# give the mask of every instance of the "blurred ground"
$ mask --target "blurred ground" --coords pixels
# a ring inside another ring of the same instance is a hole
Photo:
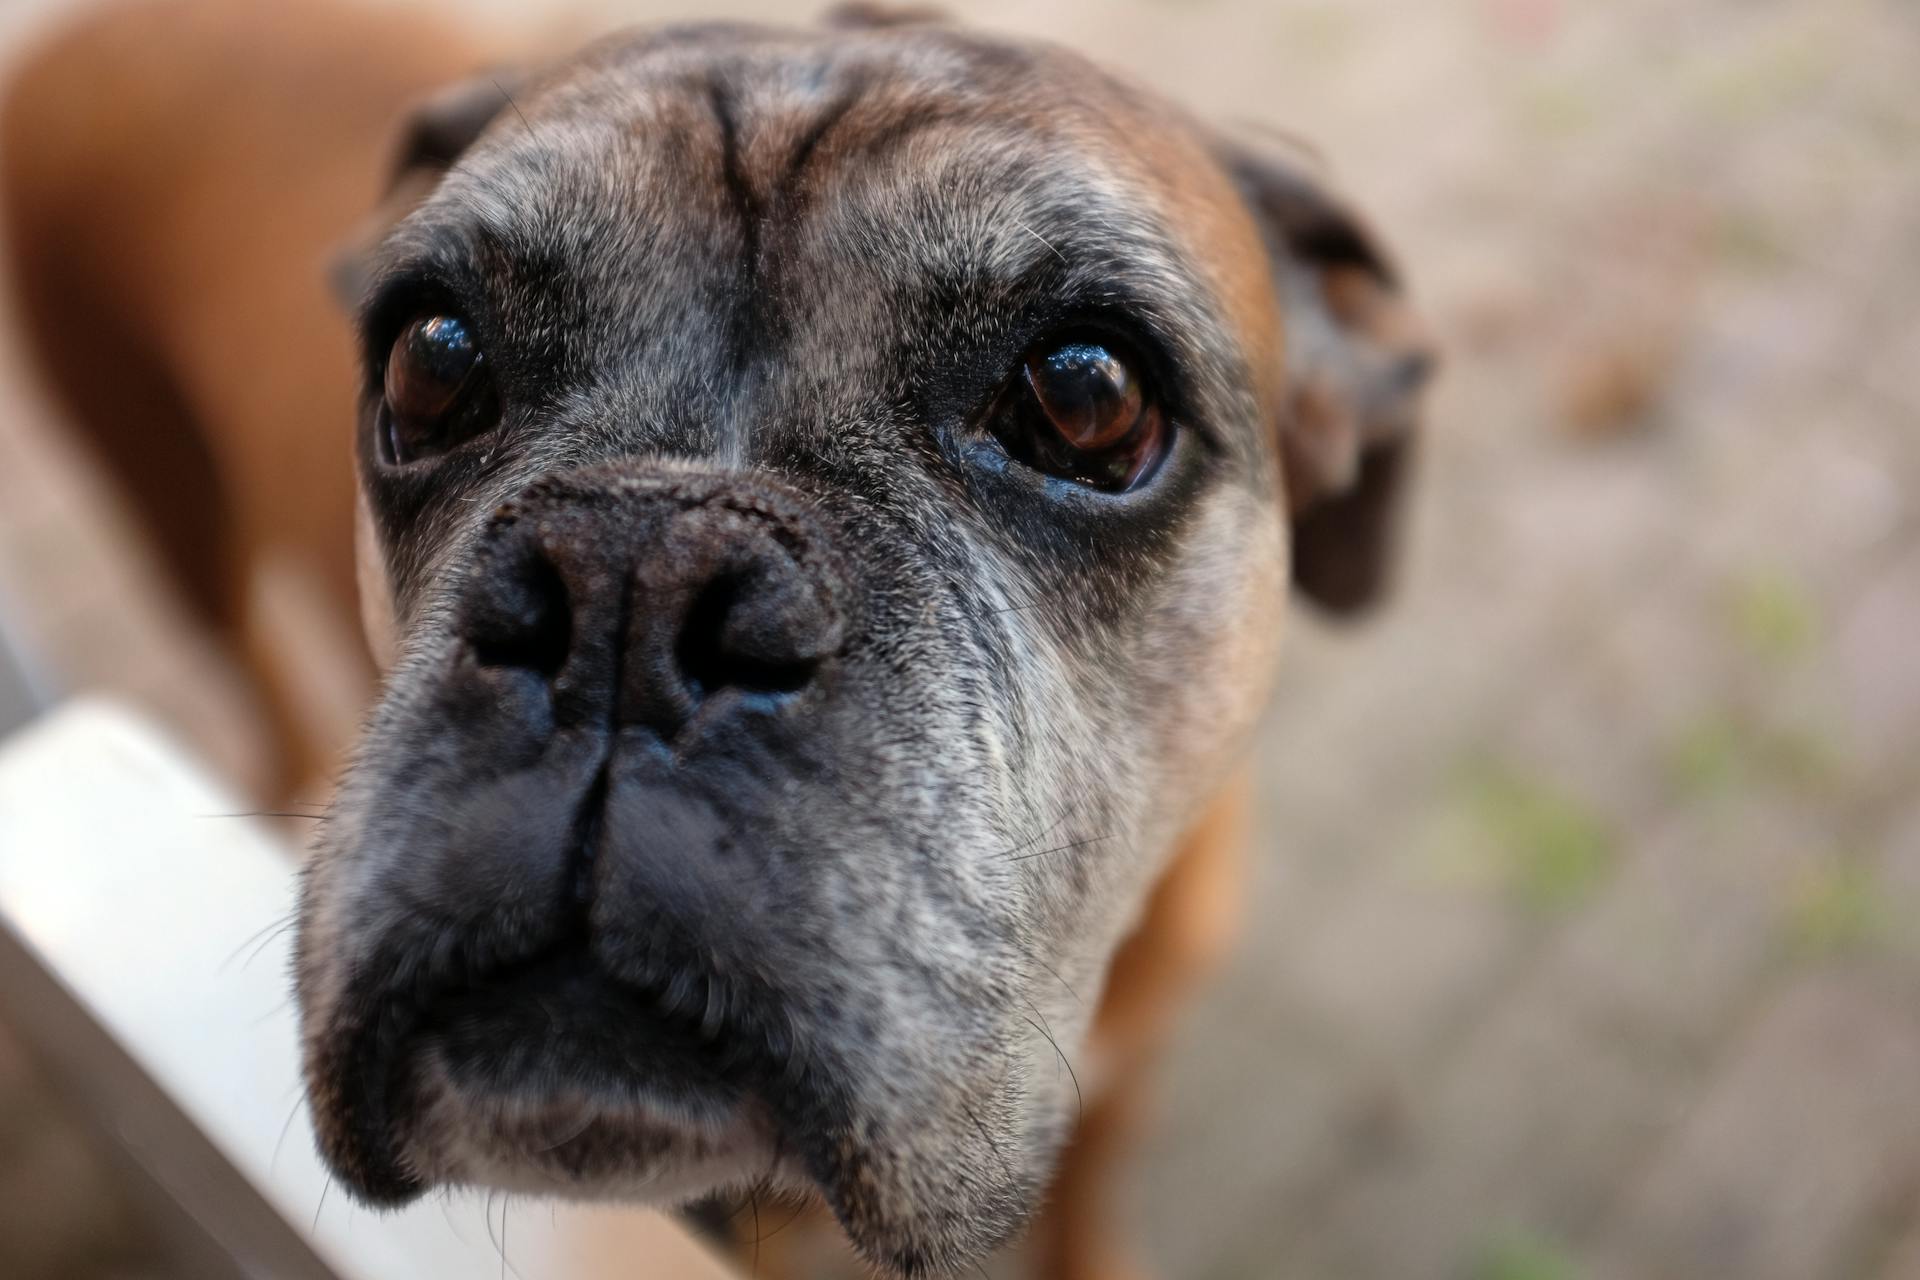
[[[1239,954],[1175,1044],[1126,1217],[1159,1272],[1176,1280],[1699,1277],[1920,1278],[1920,308],[1920,14],[1899,0],[1621,0],[1577,7],[1548,0],[1143,1],[1021,12],[1009,2],[978,6],[976,21],[1048,30],[1134,70],[1215,116],[1278,123],[1313,140],[1388,232],[1449,348],[1404,588],[1391,610],[1360,629],[1298,624],[1258,760],[1265,816]],[[131,570],[123,535],[97,518],[100,499],[25,399],[0,405],[0,590],[68,682],[128,688],[191,726],[222,760],[246,758],[238,702]],[[8,1050],[0,1046],[0,1266],[11,1275],[97,1275],[126,1236],[84,1154]]]

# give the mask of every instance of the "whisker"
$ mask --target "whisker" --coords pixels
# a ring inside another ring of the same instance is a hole
[[[500,1280],[504,1280],[509,1271],[520,1280],[525,1279],[510,1261],[506,1251],[507,1215],[511,1199],[511,1194],[503,1194],[501,1221],[499,1235],[495,1236],[491,1215],[492,1204],[497,1191],[490,1191],[483,1212],[489,1239],[493,1243],[500,1260]]]
[[[1045,1026],[1045,1018],[1029,1000],[1028,1006],[1041,1021],[1037,1022],[1029,1018],[1022,1018],[1041,1034],[1053,1048],[1060,1061],[1065,1067],[1076,1094],[1076,1126],[1084,1117],[1084,1099],[1076,1073],[1070,1061],[1049,1028]]]
[[[752,1207],[754,1236],[751,1272],[754,1277],[759,1275],[760,1252],[762,1237],[759,1196],[760,1183],[756,1182],[749,1190]]]
[[[261,1027],[276,1019],[292,1005],[294,997],[290,995],[289,996],[253,1020],[252,1025],[256,1027]]]
[[[1089,837],[1035,852],[1015,855],[1008,855],[1007,860],[1014,861],[1026,861],[1067,851],[1115,838],[1113,833]]]
[[[437,1197],[443,1219],[452,1235],[463,1244],[467,1244],[466,1234],[456,1221],[451,1212],[451,1203],[453,1196],[453,1188],[447,1187]]]
[[[290,918],[257,944],[242,963],[241,968],[246,969],[274,942],[297,926],[297,920]]]
[[[590,1115],[572,1132],[544,1146],[527,1149],[526,1154],[533,1155],[549,1153],[573,1141],[582,1135],[595,1124],[596,1116]]]
[[[293,1124],[306,1100],[304,1092],[295,1101],[291,1110],[279,1133],[270,1158],[270,1174],[274,1171],[283,1146],[290,1133]]]
[[[1037,955],[1030,953],[1029,957],[1059,983],[1077,1003],[1084,1003],[1076,991],[1055,968]]]
[[[1005,852],[1001,857],[1009,858],[1041,841],[1073,817],[1080,802],[1076,801],[1069,803],[1065,810],[1054,820]]]
[[[538,136],[512,95],[501,82],[498,78],[492,78],[491,83],[501,94],[530,135]]]
[[[317,1227],[328,1195],[334,1182],[334,1177],[330,1174],[327,1179],[319,1198],[310,1228],[310,1234],[317,1233]]]
[[[511,1271],[515,1277],[520,1277],[521,1273],[511,1262],[507,1251],[508,1239],[508,1213],[511,1202],[511,1195],[506,1195],[502,1201],[501,1232],[500,1250],[502,1266],[500,1280],[505,1280],[506,1272]]]
[[[1016,1188],[1018,1184],[1010,1165],[1000,1147],[992,1138],[974,1111],[962,1102],[961,1109],[970,1121],[983,1141],[993,1153],[1001,1166],[1009,1190]]]
[[[240,942],[221,964],[218,971],[223,972],[244,952],[264,938],[270,941],[272,936],[278,931],[287,927],[296,919],[297,909],[273,919]]]
[[[764,1239],[772,1239],[794,1225],[804,1213],[807,1207],[805,1201],[795,1202],[787,1219],[771,1231],[767,1232]]]
[[[1063,263],[1067,262],[1065,255],[1056,247],[1018,217],[1009,214],[1009,220],[1046,248]]]
[[[721,1221],[729,1226],[749,1207],[748,1192],[751,1188],[746,1191],[741,1192],[740,1196],[733,1209],[729,1211]]]

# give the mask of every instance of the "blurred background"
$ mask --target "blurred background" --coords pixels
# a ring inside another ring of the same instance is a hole
[[[1446,350],[1399,596],[1363,626],[1297,622],[1255,762],[1262,815],[1240,947],[1170,1047],[1125,1216],[1151,1269],[1170,1280],[1651,1277],[1920,1278],[1920,232],[1920,11],[1906,0],[1081,0],[1040,10],[1008,1],[967,6],[967,21],[1061,38],[1219,119],[1276,126],[1307,140],[1394,246]],[[69,441],[0,320],[0,623],[46,689],[109,688],[153,709],[216,764],[244,780],[262,733],[243,690],[161,592],[114,496]],[[11,1277],[160,1277],[92,1141],[0,1026],[0,1272]],[[69,9],[72,0],[9,0],[0,7],[0,62]],[[690,14],[691,7],[582,0],[556,12],[586,28]],[[461,4],[474,22],[525,20],[529,5]],[[726,6],[747,17],[798,17],[766,3]]]

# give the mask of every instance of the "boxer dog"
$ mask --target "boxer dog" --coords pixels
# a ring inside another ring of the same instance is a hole
[[[362,1203],[397,1206],[447,1184],[674,1204],[749,1185],[818,1198],[864,1257],[888,1275],[946,1274],[978,1263],[1048,1203],[1048,1274],[1115,1274],[1098,1191],[1126,1094],[1184,982],[1224,929],[1233,771],[1266,699],[1291,583],[1331,610],[1356,610],[1380,590],[1429,354],[1384,251],[1356,214],[1298,164],[1226,136],[1064,49],[863,11],[810,30],[710,24],[617,34],[534,70],[482,72],[415,110],[382,209],[335,269],[359,339],[357,383],[330,347],[290,279],[312,267],[310,219],[246,221],[289,200],[272,175],[336,213],[367,109],[475,54],[336,13],[298,39],[262,16],[219,56],[126,39],[108,103],[70,102],[129,131],[108,143],[15,96],[12,239],[54,380],[105,441],[159,431],[225,487],[262,475],[315,405],[355,402],[325,437],[352,446],[362,616],[384,679],[304,873],[296,963],[311,1108],[323,1156]],[[246,186],[221,226],[180,190],[171,145],[198,181]],[[156,57],[194,87],[185,116],[151,85]],[[118,359],[168,395],[112,397]],[[124,192],[156,191],[153,226],[130,223]],[[164,517],[191,495],[148,492],[142,506]],[[321,367],[310,385],[247,365]],[[232,522],[212,498],[192,519]]]

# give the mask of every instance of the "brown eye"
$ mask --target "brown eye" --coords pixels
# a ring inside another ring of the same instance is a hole
[[[1104,489],[1126,490],[1148,472],[1164,453],[1168,433],[1163,411],[1148,391],[1134,365],[1106,342],[1087,339],[1049,342],[1031,352],[1024,362],[1025,393],[1003,417],[997,433],[1013,457],[1042,471]]]
[[[484,360],[464,321],[449,314],[415,319],[403,329],[391,347],[385,367],[384,390],[387,444],[393,462],[403,463],[442,452],[490,428],[497,421],[498,407],[483,366]]]

